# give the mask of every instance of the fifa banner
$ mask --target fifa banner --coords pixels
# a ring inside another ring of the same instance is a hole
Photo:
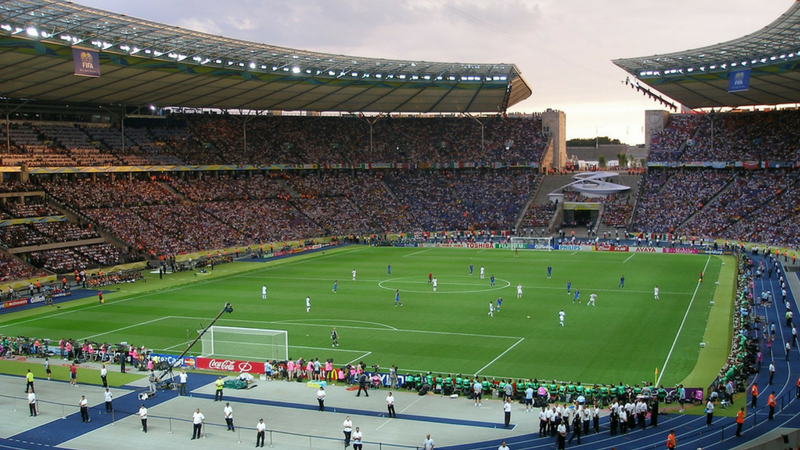
[[[73,48],[73,55],[74,75],[90,77],[100,77],[99,53],[95,51]]]
[[[728,92],[730,93],[741,92],[749,90],[750,69],[744,69],[742,70],[730,71],[729,76]]]

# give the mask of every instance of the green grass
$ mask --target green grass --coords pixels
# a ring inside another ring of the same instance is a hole
[[[218,266],[212,275],[201,278],[187,272],[120,287],[122,291],[106,295],[106,305],[97,305],[94,299],[73,302],[59,310],[43,308],[0,317],[0,334],[115,342],[124,341],[176,354],[221,310],[224,302],[231,302],[235,312],[223,315],[216,325],[288,330],[291,357],[334,359],[336,365],[363,360],[366,364],[399,365],[401,373],[420,371],[582,381],[586,383],[636,383],[653,380],[656,367],[666,387],[690,378],[699,387],[708,385],[724,362],[730,340],[730,313],[723,310],[732,301],[733,275],[717,286],[721,269],[734,270],[733,260],[714,256],[631,253],[519,251],[456,249],[386,248],[351,246],[321,253],[309,254],[270,263],[237,263]],[[564,287],[568,279],[581,293],[582,304],[573,304]],[[501,311],[488,318],[488,301],[504,298]],[[698,349],[700,341],[713,341],[724,350],[716,353]],[[329,335],[333,325],[339,330],[341,346],[332,350]],[[428,271],[440,280],[435,294],[427,282]],[[592,291],[598,293],[597,307],[585,306]],[[400,289],[403,308],[393,306],[395,289]],[[566,313],[566,327],[560,327],[557,314],[562,307]],[[523,284],[524,298],[516,299],[516,284]],[[268,301],[261,300],[261,285],[268,285]],[[661,301],[653,300],[653,286],[661,288]],[[261,361],[262,355],[229,355]],[[479,266],[486,266],[486,280],[479,280]],[[626,276],[626,288],[618,289],[619,276]],[[311,297],[311,313],[305,311],[305,296]],[[552,280],[545,277],[547,265],[554,267]],[[497,277],[497,288],[489,287],[489,275]],[[701,270],[706,274],[703,284],[696,283]],[[351,281],[351,269],[358,270],[357,282]],[[338,278],[338,293],[332,294],[332,284]],[[475,274],[468,276],[468,264],[475,265]],[[392,275],[387,275],[387,264],[392,265]],[[709,307],[712,298],[718,305]]]
[[[46,380],[46,375],[43,363],[43,359],[34,359],[29,361],[5,360],[0,360],[0,373],[11,375],[19,375],[19,382],[21,387],[25,387],[25,376],[29,368],[35,376],[35,383],[42,380]],[[120,373],[117,366],[109,366],[107,381],[110,387],[118,387],[137,380],[144,376],[144,372]],[[69,381],[69,362],[55,358],[51,358],[51,380]],[[101,386],[102,382],[99,374],[99,370],[95,370],[79,368],[77,372],[77,379],[79,384],[84,385],[88,384]]]

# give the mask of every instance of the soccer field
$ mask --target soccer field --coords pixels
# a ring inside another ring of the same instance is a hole
[[[386,368],[395,363],[402,373],[426,371],[504,378],[515,377],[580,381],[586,383],[639,383],[653,380],[656,367],[665,387],[682,381],[696,366],[711,309],[731,306],[709,306],[717,289],[726,290],[727,304],[732,299],[732,283],[716,286],[721,269],[734,270],[735,263],[723,268],[722,256],[595,252],[489,250],[485,249],[383,248],[352,246],[266,263],[234,263],[218,267],[212,276],[197,278],[191,272],[168,275],[167,279],[182,285],[148,291],[159,286],[158,281],[122,286],[123,291],[107,295],[106,305],[89,304],[59,311],[44,307],[25,317],[3,316],[1,334],[113,342],[125,341],[175,355],[230,301],[235,312],[223,315],[216,325],[287,330],[291,357],[333,359],[336,366],[357,361]],[[249,353],[246,345],[215,355],[262,361],[263,355]],[[730,326],[723,327],[715,340],[719,345],[730,345]],[[335,326],[340,334],[340,347],[331,348],[330,331]],[[489,317],[489,301],[495,305],[499,296],[503,298],[502,307]],[[439,280],[436,293],[428,282],[428,272]],[[399,290],[403,307],[394,306],[395,290]],[[597,294],[596,306],[586,306],[592,292]],[[261,300],[261,286],[267,284],[268,300]],[[564,327],[559,325],[559,310],[565,311]],[[706,370],[717,372],[724,359]],[[660,300],[654,300],[654,286],[660,288]],[[306,296],[311,297],[311,312],[306,312]],[[580,303],[574,302],[574,290],[580,290]],[[518,284],[522,284],[523,298],[517,298]],[[620,277],[625,276],[625,288],[618,288]],[[705,273],[704,283],[697,283],[700,271]],[[572,294],[566,292],[567,281],[572,283]],[[480,279],[480,268],[485,267],[485,279]],[[332,290],[335,279],[339,281],[336,294]],[[495,287],[489,286],[492,274],[496,280]],[[552,267],[552,278],[546,276],[548,266]],[[199,343],[191,353],[200,354]],[[353,282],[351,270],[358,271]]]

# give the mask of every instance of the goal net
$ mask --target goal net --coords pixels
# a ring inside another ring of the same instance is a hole
[[[265,359],[284,361],[288,359],[288,333],[284,330],[276,330],[219,326],[211,326],[201,339],[203,356],[213,356],[231,358],[264,360]]]
[[[522,236],[516,237],[511,237],[510,242],[515,248],[541,250],[545,250],[549,251],[552,250],[552,237],[524,237]]]

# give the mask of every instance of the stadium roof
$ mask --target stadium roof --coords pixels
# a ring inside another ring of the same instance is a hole
[[[759,31],[734,40],[696,49],[666,54],[613,60],[615,64],[643,83],[690,108],[728,107],[783,104],[800,102],[800,0],[796,0],[788,10],[776,20]],[[749,89],[737,92],[729,92],[729,77],[749,68]]]
[[[49,0],[1,0],[0,5],[0,96],[49,102],[106,105],[110,104],[171,106],[232,109],[368,112],[500,112],[530,96],[531,90],[514,64],[472,64],[380,59],[329,54],[279,47],[207,34],[87,7],[68,2]],[[98,51],[101,77],[74,76],[73,49]]]

